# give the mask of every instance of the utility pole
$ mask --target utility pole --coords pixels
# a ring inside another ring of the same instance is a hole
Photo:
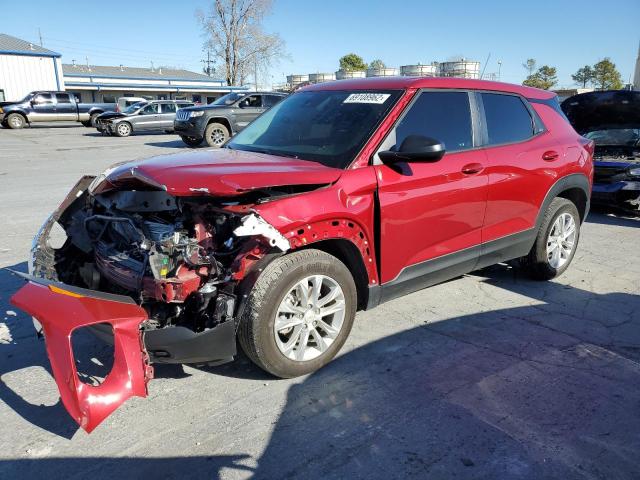
[[[214,62],[211,58],[211,51],[209,48],[207,51],[207,58],[206,60],[202,60],[201,62],[206,65],[203,69],[204,73],[208,76],[212,75],[213,70],[211,66]]]
[[[43,41],[41,32],[40,28],[38,28],[38,32],[39,36],[40,46],[43,47]]]
[[[502,62],[500,59],[498,62],[498,81],[501,81],[501,72]]]

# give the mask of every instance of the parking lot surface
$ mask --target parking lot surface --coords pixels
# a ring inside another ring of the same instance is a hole
[[[131,399],[90,435],[79,429],[60,403],[42,342],[36,339],[29,317],[8,304],[9,297],[23,282],[2,269],[0,275],[0,478],[282,478],[404,478],[631,479],[640,477],[640,220],[600,212],[591,214],[583,228],[578,251],[569,271],[552,283],[531,282],[509,267],[497,265],[358,314],[350,339],[337,359],[318,373],[292,380],[276,380],[252,365],[244,356],[221,367],[158,366],[146,399]],[[71,124],[52,128],[41,126],[18,131],[0,130],[0,266],[24,270],[32,235],[82,174],[96,174],[114,162],[176,152],[184,147],[176,135],[140,135],[127,138],[102,137],[90,129]]]

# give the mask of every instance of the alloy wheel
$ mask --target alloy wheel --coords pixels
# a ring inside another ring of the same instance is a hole
[[[120,123],[122,124],[118,124],[117,129],[119,134],[123,136],[128,136],[130,133],[130,127],[125,123]]]
[[[217,146],[221,146],[226,140],[226,136],[225,132],[221,129],[220,128],[216,128],[211,131],[210,137],[212,142],[213,143]]]
[[[556,218],[548,235],[546,249],[548,262],[551,267],[558,269],[565,265],[569,260],[575,246],[577,231],[575,218],[569,213],[563,213]]]
[[[274,324],[274,332],[276,343],[281,353],[291,360],[298,361],[307,361],[312,360],[323,354],[331,345],[339,335],[344,322],[346,305],[343,290],[337,282],[328,276],[320,275],[313,275],[304,278],[295,284],[286,294],[278,307]]]

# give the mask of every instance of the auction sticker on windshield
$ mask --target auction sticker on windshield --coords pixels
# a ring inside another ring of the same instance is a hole
[[[383,104],[390,96],[390,94],[376,93],[353,93],[346,98],[343,103],[354,103],[377,104]]]

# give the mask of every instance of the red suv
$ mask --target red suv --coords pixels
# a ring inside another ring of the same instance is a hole
[[[577,249],[580,227],[588,212],[593,170],[593,143],[579,136],[567,122],[553,93],[514,85],[471,80],[436,78],[383,78],[328,83],[304,88],[267,111],[219,150],[182,153],[117,165],[98,177],[83,177],[35,238],[28,282],[13,298],[13,303],[34,316],[46,339],[48,353],[63,402],[74,418],[89,432],[130,395],[145,396],[147,383],[154,373],[150,363],[223,363],[236,355],[236,339],[255,364],[278,377],[293,377],[311,372],[330,362],[347,339],[356,312],[491,264],[513,260],[536,279],[551,279],[566,270]],[[99,386],[87,385],[77,376],[70,336],[78,328],[88,328],[114,344],[113,369]],[[57,222],[67,234],[64,245],[54,250],[46,239]]]

